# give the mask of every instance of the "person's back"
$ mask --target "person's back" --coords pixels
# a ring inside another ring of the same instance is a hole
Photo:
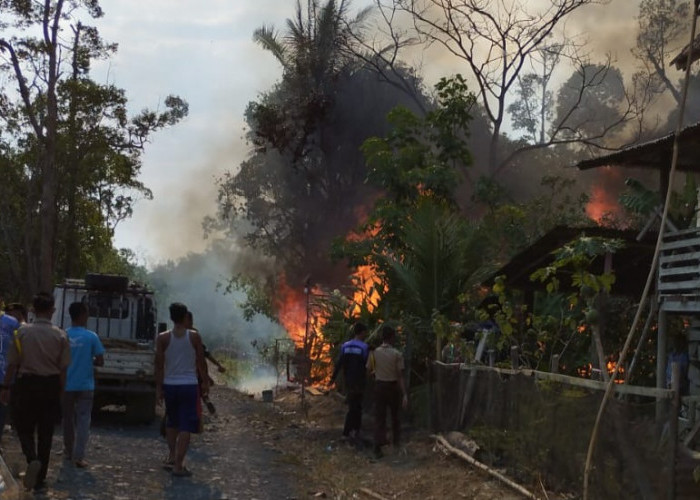
[[[15,317],[5,313],[0,313],[0,376],[4,380],[7,364],[7,358],[9,347],[13,342],[15,331],[20,327],[20,323]],[[3,405],[0,405],[0,439],[2,439],[6,416],[7,406]]]
[[[190,337],[192,330],[185,330],[182,335],[178,335],[171,331],[169,341],[164,353],[165,358],[164,371],[164,384],[175,385],[197,384],[196,353]]]
[[[400,443],[400,424],[399,411],[400,407],[406,408],[407,402],[407,395],[403,379],[404,362],[402,353],[393,346],[396,334],[393,328],[386,325],[382,328],[382,344],[373,351],[367,364],[367,368],[375,373],[375,437],[374,452],[377,457],[382,457],[381,447],[386,443],[386,410],[389,409],[391,414],[393,439],[392,443],[396,448]]]
[[[66,330],[70,345],[71,353],[71,363],[67,372],[66,384],[65,391],[93,391],[95,388],[94,371],[94,357],[104,354],[104,348],[101,343],[98,336],[95,332],[89,330],[82,326],[72,326]]]
[[[367,330],[365,325],[358,322],[353,327],[354,338],[341,346],[340,354],[331,378],[332,384],[341,370],[343,371],[348,409],[345,420],[343,434],[345,438],[359,439],[362,419],[362,402],[364,394],[366,379],[366,372],[365,365],[368,357],[369,349],[364,340]]]
[[[183,464],[189,445],[191,433],[199,432],[201,420],[199,400],[200,396],[206,396],[208,392],[208,382],[205,377],[205,361],[203,355],[201,338],[197,332],[186,328],[187,307],[181,303],[172,303],[169,309],[174,328],[159,335],[156,340],[156,388],[158,401],[165,401],[166,416],[165,429],[170,454],[163,465],[171,469],[174,476],[187,476],[191,473]]]
[[[71,353],[71,363],[67,371],[66,384],[62,402],[63,412],[63,426],[64,460],[72,460],[76,466],[82,468],[87,467],[85,460],[85,453],[89,437],[95,385],[94,376],[94,367],[103,365],[103,355],[105,351],[96,333],[91,331],[86,328],[89,315],[88,307],[82,302],[73,302],[69,307],[72,325],[66,332],[69,340]]]
[[[17,332],[16,339],[9,347],[8,364],[0,397],[0,401],[6,404],[9,398],[8,387],[14,381],[12,416],[28,465],[24,479],[25,488],[44,489],[48,468],[54,428],[60,419],[61,411],[61,396],[65,383],[66,371],[70,363],[70,349],[66,333],[51,323],[51,316],[55,309],[53,295],[46,293],[40,293],[35,296],[33,303],[36,318],[34,323],[22,325]]]
[[[377,381],[392,382],[398,382],[401,378],[402,372],[404,368],[403,355],[395,348],[392,345],[382,344],[374,350],[373,354],[374,358],[374,364],[375,378]]]
[[[341,356],[343,359],[343,373],[347,391],[360,391],[364,390],[366,379],[366,369],[365,367],[369,351],[368,345],[363,341],[356,338],[344,343],[341,348]]]

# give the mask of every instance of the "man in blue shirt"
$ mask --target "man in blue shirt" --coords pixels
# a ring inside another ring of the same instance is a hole
[[[345,420],[343,436],[359,443],[362,414],[362,403],[364,395],[366,380],[366,364],[369,352],[368,346],[364,341],[368,328],[363,324],[358,322],[353,327],[354,338],[344,343],[341,347],[340,355],[331,378],[331,385],[334,381],[342,368],[344,379],[348,409]]]
[[[66,330],[70,344],[71,356],[71,362],[67,372],[65,390],[62,403],[63,407],[63,425],[64,459],[73,461],[77,467],[84,468],[88,465],[84,460],[86,446],[88,441],[95,384],[94,379],[94,366],[103,366],[104,360],[103,356],[105,351],[96,333],[86,329],[89,312],[87,306],[81,302],[74,302],[69,307],[72,326]]]
[[[4,379],[7,363],[7,355],[10,344],[13,342],[15,332],[20,326],[19,321],[7,311],[0,314],[0,377]],[[7,409],[6,405],[0,404],[0,440],[2,437]]]

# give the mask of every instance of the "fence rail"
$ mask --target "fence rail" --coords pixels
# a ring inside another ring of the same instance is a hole
[[[461,370],[472,371],[470,370],[484,371],[508,375],[516,375],[518,374],[530,377],[534,377],[539,380],[549,380],[584,388],[605,391],[607,386],[605,382],[559,374],[528,369],[511,369],[468,364],[448,364],[440,362],[435,363],[447,367],[457,367]],[[626,384],[615,384],[614,389],[616,393],[649,397],[660,399],[672,399],[674,394],[671,389],[665,389],[642,386],[637,386]]]

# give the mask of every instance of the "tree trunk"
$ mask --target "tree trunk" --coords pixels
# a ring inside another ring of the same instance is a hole
[[[48,55],[48,77],[46,95],[47,102],[45,128],[41,166],[42,170],[42,187],[40,213],[41,225],[40,240],[41,244],[40,253],[39,277],[38,284],[40,290],[50,292],[53,287],[55,262],[55,253],[54,248],[56,240],[57,210],[58,178],[56,167],[56,144],[58,117],[57,98],[58,66],[58,42],[57,38],[61,16],[63,1],[59,0],[56,4],[53,17],[49,17],[50,10],[44,13],[44,29],[46,48]],[[48,1],[45,9],[50,9]]]

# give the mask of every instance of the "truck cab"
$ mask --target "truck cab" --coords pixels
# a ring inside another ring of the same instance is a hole
[[[156,307],[153,291],[142,285],[132,282],[124,276],[90,273],[83,279],[68,279],[54,288],[55,310],[52,322],[65,330],[71,326],[69,307],[72,302],[81,302],[87,305],[90,316],[86,327],[96,333],[105,347],[104,366],[95,368],[95,409],[110,405],[125,406],[127,420],[133,422],[150,422],[155,416],[156,397],[155,392],[155,358],[154,343],[157,332],[156,321]]]

